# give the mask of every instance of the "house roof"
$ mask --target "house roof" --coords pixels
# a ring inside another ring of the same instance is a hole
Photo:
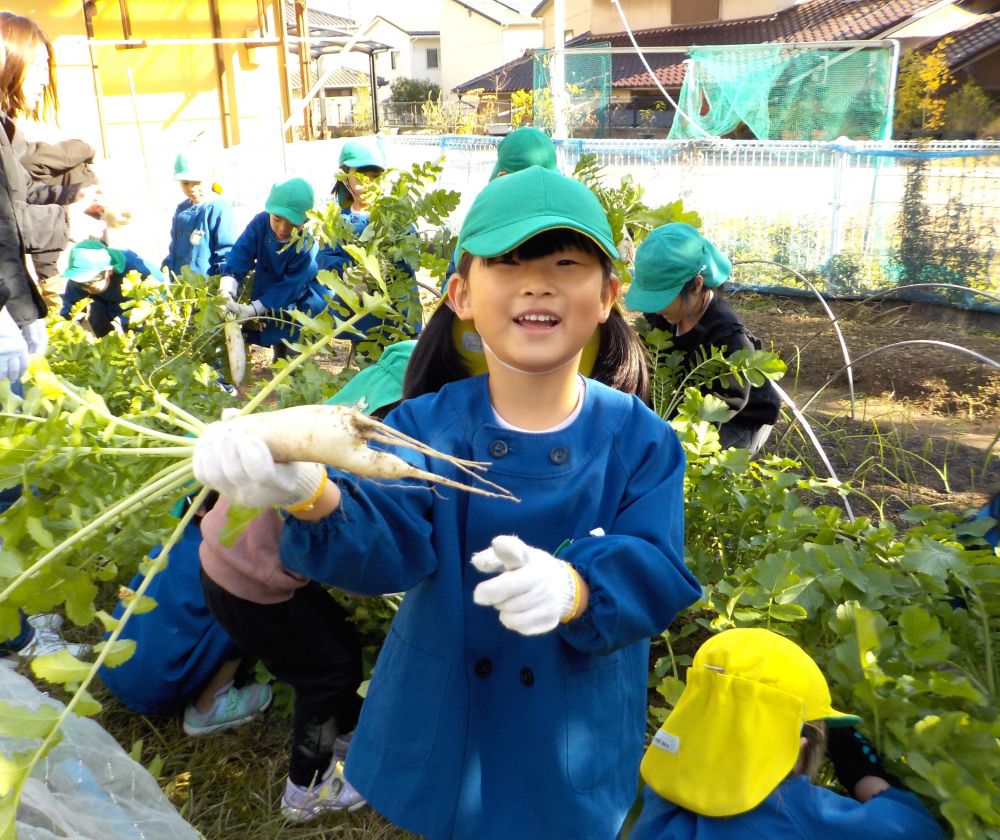
[[[359,26],[354,20],[312,9],[307,7],[306,24],[310,37],[327,39],[321,42],[310,42],[310,56],[315,59],[322,55],[338,52],[350,39]],[[387,45],[368,39],[361,39],[354,44],[353,51],[369,54],[373,52],[390,49]],[[290,35],[298,35],[296,23],[294,0],[285,0],[285,9],[286,29]]]
[[[705,23],[676,25],[637,31],[633,34],[640,47],[729,45],[765,43],[805,43],[821,41],[860,40],[877,39],[879,35],[902,24],[912,16],[939,4],[940,0],[806,0],[772,15]],[[533,54],[528,54],[455,87],[455,91],[461,93],[481,87],[504,92],[530,88],[532,84]],[[614,55],[612,63],[612,86],[620,88],[653,87],[653,82],[637,55]],[[649,53],[645,56],[661,85],[679,87],[683,79],[685,55]],[[610,43],[611,47],[631,47],[627,32],[622,32],[598,35],[586,33],[568,42],[566,47],[580,47]]]
[[[539,25],[539,21],[515,8],[513,3],[496,0],[454,0],[458,5],[470,10],[495,23],[502,26],[517,25]]]
[[[958,69],[975,60],[985,53],[1000,49],[1000,11],[983,15],[974,23],[945,37],[951,38],[952,42],[946,47],[945,54],[948,65],[951,69]],[[940,38],[922,46],[918,49],[925,51],[932,49],[944,39]]]
[[[307,7],[307,24],[311,32],[314,28],[343,30],[351,32],[358,27],[354,20],[312,9]],[[285,15],[290,28],[294,30],[295,14],[295,0],[285,0]]]
[[[353,69],[342,66],[336,70],[330,78],[324,83],[324,88],[354,88],[370,86],[370,79],[368,75]],[[301,91],[301,80],[299,72],[289,69],[289,82],[293,91]]]

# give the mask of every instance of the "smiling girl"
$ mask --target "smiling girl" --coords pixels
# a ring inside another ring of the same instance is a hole
[[[620,285],[610,266],[616,252],[607,219],[596,197],[580,182],[537,166],[493,181],[475,198],[456,246],[459,270],[448,286],[456,317],[473,321],[486,353],[488,373],[451,382],[432,393],[406,400],[386,418],[390,425],[458,457],[493,462],[488,477],[520,497],[520,503],[448,491],[431,494],[414,483],[383,485],[308,463],[274,463],[264,443],[223,423],[212,424],[196,445],[196,473],[204,483],[239,501],[247,485],[290,512],[281,537],[281,560],[287,568],[349,590],[368,594],[408,591],[378,659],[345,772],[369,803],[394,823],[431,839],[614,838],[637,792],[637,771],[644,737],[649,640],[701,593],[683,560],[683,454],[673,431],[639,400],[578,374],[581,353],[598,325],[608,321]]]

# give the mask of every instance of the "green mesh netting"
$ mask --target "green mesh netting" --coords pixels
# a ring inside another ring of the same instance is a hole
[[[672,124],[669,139],[686,139],[726,135],[744,123],[757,139],[833,140],[843,135],[855,139],[889,139],[891,128],[889,96],[893,54],[890,48],[870,49],[846,48],[840,50],[796,47],[785,45],[752,45],[740,47],[693,47],[678,102],[690,119],[678,114]]]
[[[565,86],[564,112],[568,136],[604,137],[609,124],[609,108],[611,85],[611,63],[610,42],[588,45],[588,53],[575,55],[571,50],[564,52]],[[536,50],[533,65],[533,85],[532,98],[533,124],[540,128],[554,130],[555,116],[551,86],[551,74],[554,50]],[[594,52],[595,48],[608,52]]]

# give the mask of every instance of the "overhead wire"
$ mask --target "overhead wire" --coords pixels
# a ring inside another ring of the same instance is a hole
[[[619,14],[624,28],[635,51],[644,67],[663,96],[674,109],[676,113],[681,115],[703,135],[707,137],[713,137],[698,122],[683,110],[680,106],[669,94],[659,80],[647,61],[635,38],[626,16],[618,0],[612,0]]]

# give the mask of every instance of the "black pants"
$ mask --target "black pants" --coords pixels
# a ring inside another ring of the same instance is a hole
[[[295,691],[293,741],[289,765],[289,778],[297,785],[308,786],[324,773],[331,762],[335,740],[339,734],[353,730],[359,716],[361,700],[357,693],[362,677],[361,643],[344,609],[315,580],[295,592],[291,600],[278,604],[259,604],[241,599],[223,589],[202,571],[201,580],[208,608],[233,641],[247,656],[259,659],[275,677],[291,685]]]

